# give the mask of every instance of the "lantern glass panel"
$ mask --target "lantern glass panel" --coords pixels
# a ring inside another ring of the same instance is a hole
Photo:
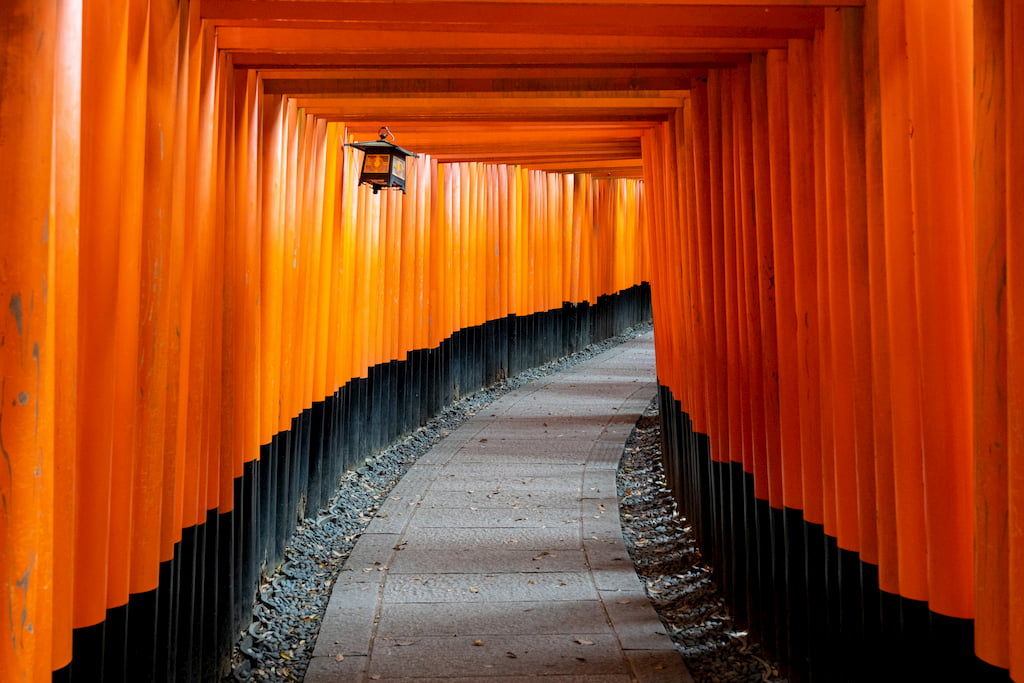
[[[406,175],[405,170],[405,160],[402,158],[397,156],[393,158],[392,173],[398,179],[405,180]]]
[[[389,165],[390,155],[386,154],[366,154],[363,169],[364,173],[372,173],[387,174],[389,171]]]

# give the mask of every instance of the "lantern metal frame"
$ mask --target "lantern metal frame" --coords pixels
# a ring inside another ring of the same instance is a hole
[[[378,130],[379,140],[363,142],[345,143],[346,146],[361,150],[364,154],[359,177],[359,184],[369,184],[376,195],[380,189],[398,188],[405,194],[406,190],[406,157],[418,158],[419,155],[389,142],[388,138],[394,139],[394,134],[385,126]]]

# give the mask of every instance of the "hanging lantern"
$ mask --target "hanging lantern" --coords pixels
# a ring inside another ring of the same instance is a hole
[[[345,145],[357,148],[365,152],[359,180],[359,184],[370,184],[375,195],[382,188],[399,188],[405,194],[406,174],[406,158],[419,156],[388,141],[389,136],[393,141],[394,136],[387,127],[381,127],[378,132],[380,139],[376,141],[349,143]]]

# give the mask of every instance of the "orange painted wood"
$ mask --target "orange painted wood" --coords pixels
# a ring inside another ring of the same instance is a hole
[[[264,0],[206,0],[203,4],[203,16],[219,25],[245,26],[276,25],[309,28],[322,27],[343,18],[345,24],[368,32],[388,28],[409,32],[437,27],[452,31],[497,30],[506,33],[556,33],[571,25],[582,33],[609,33],[636,22],[639,3],[616,2],[590,5],[584,13],[572,3],[449,2],[437,3],[412,2],[397,3],[385,19],[378,6],[358,2],[268,2]],[[808,7],[735,6],[726,7],[704,2],[699,6],[665,3],[647,4],[640,10],[645,18],[630,31],[634,35],[749,35],[755,32],[765,35],[796,32],[810,32],[821,19],[822,10]]]
[[[1019,390],[1024,380],[1024,359],[1020,352],[1024,345],[1024,240],[1017,226],[1024,224],[1024,200],[1021,183],[1024,178],[1024,161],[1017,151],[1024,142],[1021,136],[1024,108],[1021,86],[1024,81],[1024,12],[1018,4],[1005,3],[1006,96],[1007,164],[1007,229],[1006,238],[1007,260],[1007,344],[1012,351],[1007,358],[1007,385],[1010,389],[1007,402],[1008,456],[1008,477],[1009,581],[1008,600],[1011,604],[1008,639],[1011,644],[1009,666],[1012,676],[1020,680],[1024,675],[1024,616],[1017,606],[1024,592],[1024,394]]]
[[[822,480],[816,484],[822,490],[824,530],[826,534],[836,536],[836,481],[834,443],[834,417],[833,413],[831,324],[830,307],[830,275],[828,229],[829,221],[826,134],[826,81],[828,76],[824,75],[825,31],[819,31],[814,40],[813,74],[815,79],[814,118],[813,131],[814,135],[815,191],[815,218],[817,274],[817,315],[819,322],[817,382],[820,390],[820,410],[821,440],[820,444]]]
[[[709,287],[712,293],[710,314],[714,327],[709,341],[711,350],[709,383],[714,386],[714,402],[711,407],[714,417],[714,421],[711,434],[713,459],[729,463],[731,442],[731,423],[728,411],[729,400],[728,389],[728,378],[726,368],[728,327],[724,243],[723,190],[722,150],[723,146],[722,78],[719,73],[709,75],[707,96],[708,126],[708,159],[710,202],[710,261],[712,269],[709,279]]]
[[[851,404],[853,458],[856,469],[857,536],[854,542],[862,560],[877,565],[877,545],[875,464],[872,393],[871,316],[870,300],[872,283],[870,279],[866,187],[864,76],[863,43],[863,11],[858,9],[843,9],[837,13],[840,19],[840,72],[842,76],[840,97],[843,125],[844,190],[846,213],[846,274],[848,281],[850,339],[853,351],[847,358],[852,361]]]
[[[102,8],[90,8],[83,20],[82,116],[82,173],[81,220],[79,238],[79,261],[89,267],[80,269],[79,294],[78,444],[76,478],[78,496],[75,515],[81,530],[75,537],[75,582],[84,588],[74,593],[74,626],[79,627],[100,623],[105,616],[109,584],[110,508],[115,387],[111,379],[117,375],[113,327],[117,312],[118,234],[120,207],[116,198],[96,189],[121,183],[125,80],[125,25],[127,10],[125,3],[108,3]]]
[[[645,9],[650,5],[656,10],[661,6],[685,7],[694,6],[700,8],[720,6],[748,6],[776,8],[795,7],[810,7],[863,6],[865,0],[634,0],[557,0],[526,0],[526,4],[542,6],[547,5],[620,5],[625,4],[630,7],[641,7]],[[442,7],[447,4],[465,4],[468,0],[430,0],[430,2]],[[507,4],[509,0],[480,0],[473,5],[486,6],[490,4]],[[346,0],[352,3],[372,3],[376,0]],[[333,0],[307,0],[311,2],[329,2]],[[406,2],[414,4],[422,0],[403,0]]]
[[[225,293],[226,301],[219,316],[213,315],[213,339],[218,349],[225,349],[214,355],[212,375],[221,381],[211,381],[210,400],[213,407],[210,423],[211,437],[211,453],[208,464],[209,478],[206,489],[206,512],[222,509],[226,511],[233,509],[233,476],[237,454],[237,444],[234,439],[233,424],[236,408],[224,409],[225,397],[239,395],[231,376],[241,355],[237,352],[230,334],[230,325],[237,312],[238,298],[233,287],[238,249],[232,248],[231,257],[227,256],[228,245],[235,247],[228,228],[215,231],[214,247],[216,251],[214,288]],[[234,98],[235,75],[230,68],[229,56],[220,54],[217,61],[217,79],[215,87],[217,113],[216,155],[218,169],[214,183],[216,198],[215,222],[219,226],[226,226],[230,221],[234,211],[228,177],[233,175],[233,133],[231,108]],[[226,343],[230,344],[230,354],[225,350]]]
[[[766,101],[762,131],[766,132],[763,174],[770,187],[770,221],[766,216],[765,225],[770,225],[770,235],[765,235],[759,275],[766,280],[765,303],[773,309],[763,316],[770,325],[767,335],[767,377],[777,377],[776,382],[768,385],[765,396],[770,396],[770,442],[779,471],[773,492],[776,507],[803,508],[801,430],[803,416],[799,394],[798,322],[796,310],[796,283],[790,177],[790,148],[787,100],[788,88],[786,54],[782,51],[770,51],[763,64],[755,62],[762,80],[758,92],[759,98]]]
[[[181,538],[181,523],[184,498],[184,478],[181,472],[183,433],[182,424],[181,397],[187,390],[187,384],[180,383],[182,356],[183,303],[180,296],[171,296],[168,303],[166,340],[168,352],[167,385],[163,473],[165,484],[162,490],[160,540],[160,558],[162,562],[173,558],[177,541]],[[186,59],[190,47],[189,34],[198,23],[194,9],[178,6],[178,35],[175,91],[174,134],[167,139],[172,145],[165,145],[165,152],[172,160],[173,169],[170,191],[174,208],[170,217],[170,233],[167,271],[167,291],[173,293],[181,292],[184,277],[185,227],[188,223],[185,209],[187,182],[186,166],[190,155],[186,128],[191,102],[188,86],[192,68]]]
[[[63,321],[54,330],[54,386],[62,389],[54,393],[53,476],[53,539],[54,555],[52,589],[52,669],[64,667],[72,658],[73,605],[75,586],[75,502],[77,438],[78,303],[81,166],[82,6],[68,3],[58,7],[54,28],[61,38],[55,45],[54,66],[52,167],[53,185],[50,195],[53,217],[49,280],[54,304],[53,319]],[[15,672],[16,666],[0,654],[0,667]]]
[[[711,214],[710,167],[709,102],[710,96],[708,84],[697,82],[692,89],[694,145],[693,151],[695,180],[698,255],[697,260],[700,265],[700,307],[703,333],[700,337],[700,355],[698,365],[702,379],[700,383],[702,394],[699,398],[704,411],[703,420],[695,420],[695,426],[703,423],[704,433],[711,435],[717,433],[717,426],[719,422],[717,388],[713,381],[714,361],[714,265],[711,249],[713,227]],[[717,456],[717,451],[712,451],[713,456]]]
[[[918,314],[921,337],[922,405],[925,501],[927,520],[929,607],[941,614],[966,618],[973,616],[973,522],[973,466],[962,454],[973,451],[972,423],[964,418],[964,402],[970,403],[971,390],[970,323],[974,285],[967,275],[972,249],[965,242],[971,206],[966,187],[969,167],[957,147],[958,136],[969,136],[968,117],[971,93],[969,66],[957,62],[958,33],[970,30],[970,8],[956,3],[929,3],[907,0],[907,48],[910,55],[910,115],[914,123],[911,144],[912,194],[915,226],[914,241],[918,290]],[[951,106],[938,109],[929,104],[941,91]],[[913,56],[929,54],[927,61]],[[944,76],[952,74],[955,80],[951,83]]]
[[[737,69],[732,82],[733,132],[735,155],[734,172],[736,193],[734,199],[736,229],[737,233],[736,258],[738,281],[740,351],[746,360],[741,364],[741,397],[744,440],[743,447],[744,468],[749,471],[753,462],[765,459],[763,415],[764,411],[762,366],[763,360],[763,348],[758,332],[754,329],[760,325],[759,301],[754,277],[757,255],[753,208],[753,156],[751,152],[752,128],[750,67],[742,65]]]
[[[974,461],[976,508],[975,585],[976,651],[983,660],[1005,667],[1009,665],[1010,643],[1010,601],[1006,599],[1010,592],[1008,506],[1008,443],[1007,328],[1007,136],[1005,9],[1003,0],[984,0],[974,4],[974,61],[978,74],[974,84],[974,128],[976,158],[974,168],[974,235],[977,258],[974,265],[977,284],[977,311],[974,323]]]
[[[7,340],[19,337],[11,286],[45,301],[19,315],[40,341],[40,388],[24,391],[41,406],[38,431],[6,394],[1,438],[15,468],[3,491],[30,503],[2,521],[18,541],[4,546],[4,568],[16,585],[25,547],[31,547],[48,582],[6,599],[29,607],[34,624],[46,623],[20,655],[0,650],[0,666],[22,672],[67,664],[73,627],[95,624],[133,593],[151,590],[183,529],[233,507],[233,478],[295,416],[372,366],[442,342],[463,327],[583,301],[651,278],[658,325],[659,376],[711,440],[714,460],[743,463],[772,505],[794,507],[880,569],[881,586],[947,615],[970,617],[975,607],[978,655],[1023,674],[1024,619],[1012,608],[1024,591],[1024,497],[1020,385],[1020,203],[1017,182],[1022,19],[1013,3],[903,0],[836,12],[820,3],[641,3],[659,20],[628,27],[639,6],[610,1],[589,4],[575,34],[553,18],[580,16],[580,3],[476,3],[470,18],[463,2],[398,3],[410,13],[386,28],[369,2],[344,3],[369,36],[349,24],[312,23],[336,8],[325,2],[120,2],[39,10],[16,2],[5,16],[24,10],[45,30],[8,35],[1,101],[4,158],[17,160],[4,185],[15,220],[0,246]],[[423,158],[410,163],[408,195],[356,189],[357,154],[339,145],[374,128],[391,115]],[[22,348],[9,342],[0,353],[6,389],[27,379]],[[378,71],[360,51],[407,32],[417,34],[387,54],[392,64]],[[26,220],[47,214],[49,243],[35,244]],[[23,448],[34,438],[45,465],[37,479]],[[251,65],[297,64],[302,69],[258,73]]]
[[[872,387],[872,420],[876,498],[879,587],[890,594],[899,594],[898,567],[899,526],[896,511],[896,490],[894,466],[891,386],[892,380],[891,358],[888,351],[891,335],[888,313],[888,270],[886,264],[886,232],[884,202],[883,134],[882,125],[880,58],[879,49],[879,11],[876,3],[864,9],[864,81],[866,209],[870,288],[870,308]]]
[[[263,140],[262,157],[264,161],[263,184],[261,273],[261,392],[263,396],[260,438],[260,443],[269,443],[272,436],[279,430],[280,400],[281,307],[281,301],[283,260],[278,256],[284,248],[281,220],[281,169],[283,100],[275,95],[263,98]]]
[[[344,148],[342,155],[343,171],[339,189],[341,194],[340,245],[339,274],[341,278],[337,316],[338,324],[334,325],[337,363],[336,380],[340,387],[348,378],[357,376],[356,366],[354,307],[348,303],[355,301],[355,271],[357,259],[357,244],[356,225],[357,207],[361,205],[355,200],[361,157],[353,148]],[[341,140],[348,141],[348,133],[343,129],[341,133]]]
[[[824,522],[822,482],[820,402],[817,279],[818,262],[817,257],[815,154],[806,152],[815,142],[812,71],[812,48],[809,41],[790,41],[787,52],[787,111],[790,169],[789,167],[793,239],[794,295],[799,402],[798,409],[801,416],[801,497],[805,518],[816,525]]]
[[[854,353],[849,274],[849,242],[846,225],[848,215],[855,210],[857,197],[850,197],[845,184],[847,163],[844,125],[845,121],[841,83],[843,64],[843,20],[838,12],[827,16],[823,40],[823,72],[825,169],[826,187],[826,212],[827,286],[831,352],[829,361],[824,368],[823,381],[830,384],[831,397],[829,404],[834,438],[831,452],[826,452],[824,457],[833,459],[834,504],[836,509],[835,534],[840,548],[858,551],[859,525],[857,492],[856,427],[853,416],[855,369],[851,361]]]
[[[244,270],[240,275],[244,281],[243,317],[241,323],[248,333],[243,343],[245,356],[242,401],[245,413],[243,418],[244,444],[241,464],[257,458],[261,441],[261,419],[260,410],[262,405],[261,366],[261,336],[260,285],[262,280],[261,245],[261,187],[259,174],[260,132],[262,105],[259,101],[257,74],[247,71],[244,90],[239,86],[239,97],[244,98],[239,106],[243,127],[239,132],[243,137],[239,144],[238,174],[246,180],[237,183],[239,196],[236,200],[238,211],[238,226],[243,236]],[[334,374],[330,365],[327,372]]]
[[[314,52],[339,54],[364,52],[371,49],[381,55],[388,52],[420,54],[438,52],[471,54],[477,51],[529,51],[536,55],[568,49],[597,53],[606,52],[620,53],[631,50],[668,54],[690,51],[752,51],[777,47],[790,37],[798,37],[785,30],[779,37],[724,36],[719,33],[682,37],[663,35],[635,37],[618,32],[594,35],[561,31],[554,33],[479,33],[436,31],[413,32],[390,29],[369,30],[328,28],[312,31],[305,28],[279,28],[222,26],[218,30],[221,48],[230,51],[293,53]]]
[[[695,429],[706,434],[706,403],[703,399],[705,382],[703,373],[704,367],[700,360],[704,330],[701,306],[702,294],[699,229],[697,209],[698,201],[696,186],[695,151],[693,101],[688,99],[681,113],[677,125],[683,135],[682,160],[684,190],[680,194],[686,201],[685,213],[682,218],[683,232],[671,242],[673,249],[670,253],[683,253],[685,260],[680,266],[669,271],[678,284],[673,301],[678,307],[673,310],[686,311],[688,326],[684,329],[685,336],[676,340],[674,357],[679,358],[674,369],[677,383],[686,380],[688,385],[687,404],[693,406],[691,416]],[[652,251],[651,255],[653,262],[656,254]]]
[[[127,537],[131,549],[130,592],[141,592],[157,588],[163,546],[161,534],[153,532],[161,528],[164,516],[168,514],[164,492],[168,486],[173,492],[173,479],[167,480],[168,418],[173,405],[168,391],[171,357],[167,339],[175,331],[171,319],[171,300],[174,296],[170,274],[173,217],[176,210],[172,189],[174,181],[175,120],[177,113],[178,45],[163,39],[170,32],[176,36],[180,25],[180,12],[173,2],[151,3],[148,24],[147,56],[141,60],[148,71],[136,87],[143,89],[146,105],[138,110],[146,114],[145,129],[135,133],[137,147],[144,152],[144,169],[129,169],[125,171],[143,182],[134,187],[138,195],[141,229],[139,252],[139,295],[137,395],[149,398],[139,402],[135,396],[126,397],[136,425],[131,449],[135,456],[133,465],[131,532]]]
[[[322,239],[322,252],[320,256],[319,272],[314,281],[314,287],[323,290],[318,298],[316,353],[317,365],[315,369],[314,399],[318,396],[331,396],[340,384],[334,366],[336,355],[333,346],[335,328],[332,323],[332,317],[337,315],[334,293],[339,282],[338,263],[338,253],[341,247],[338,232],[340,194],[338,190],[341,170],[340,147],[342,142],[338,125],[323,123],[322,140],[320,152],[323,156],[323,172],[322,183],[318,188],[322,202],[322,208],[318,221]]]
[[[928,591],[925,566],[926,554],[923,467],[920,455],[922,427],[921,400],[920,332],[918,327],[917,292],[913,253],[911,174],[909,111],[909,57],[906,46],[906,19],[902,5],[879,3],[879,60],[890,86],[881,90],[882,161],[888,313],[890,336],[888,348],[892,371],[891,388],[896,519],[899,530],[898,559],[899,593],[914,600],[928,600]]]
[[[54,652],[49,630],[53,611],[54,539],[51,533],[55,469],[53,445],[55,394],[55,305],[47,290],[52,271],[53,213],[50,200],[55,77],[58,16],[55,9],[28,2],[11,2],[0,8],[0,20],[6,28],[1,50],[4,67],[0,80],[0,152],[6,160],[1,171],[0,200],[10,213],[0,243],[0,335],[5,341],[0,357],[0,449],[4,464],[0,471],[0,489],[4,503],[0,511],[0,571],[5,589],[0,597],[0,607],[7,616],[0,627],[0,668],[13,679],[37,682],[46,681]]]
[[[743,463],[748,434],[744,408],[743,365],[745,358],[742,347],[743,340],[740,333],[741,299],[741,277],[737,262],[737,246],[738,240],[736,211],[737,175],[735,169],[736,160],[735,117],[733,106],[733,72],[727,72],[722,75],[720,95],[722,124],[721,129],[722,142],[721,163],[721,204],[723,232],[721,241],[724,287],[724,318],[726,325],[724,329],[723,362],[720,372],[725,383],[728,402],[722,407],[729,419],[728,443],[726,456],[730,461]]]
[[[750,421],[750,436],[745,444],[744,469],[754,474],[756,496],[781,507],[780,487],[781,477],[778,442],[778,392],[773,380],[766,383],[765,368],[776,366],[775,331],[763,328],[766,301],[762,298],[764,282],[760,264],[765,239],[771,232],[771,206],[767,168],[767,143],[764,113],[765,80],[763,55],[757,55],[749,66],[744,65],[737,69],[733,82],[733,101],[735,125],[739,142],[737,164],[740,184],[737,203],[739,228],[744,232],[740,273],[744,299],[742,316],[746,322],[743,336],[748,400],[744,421]]]

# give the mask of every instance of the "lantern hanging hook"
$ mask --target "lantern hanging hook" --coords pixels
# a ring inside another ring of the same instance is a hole
[[[389,136],[392,140],[396,139],[394,135],[387,126],[383,126],[379,128],[378,133],[381,141],[386,141]]]

